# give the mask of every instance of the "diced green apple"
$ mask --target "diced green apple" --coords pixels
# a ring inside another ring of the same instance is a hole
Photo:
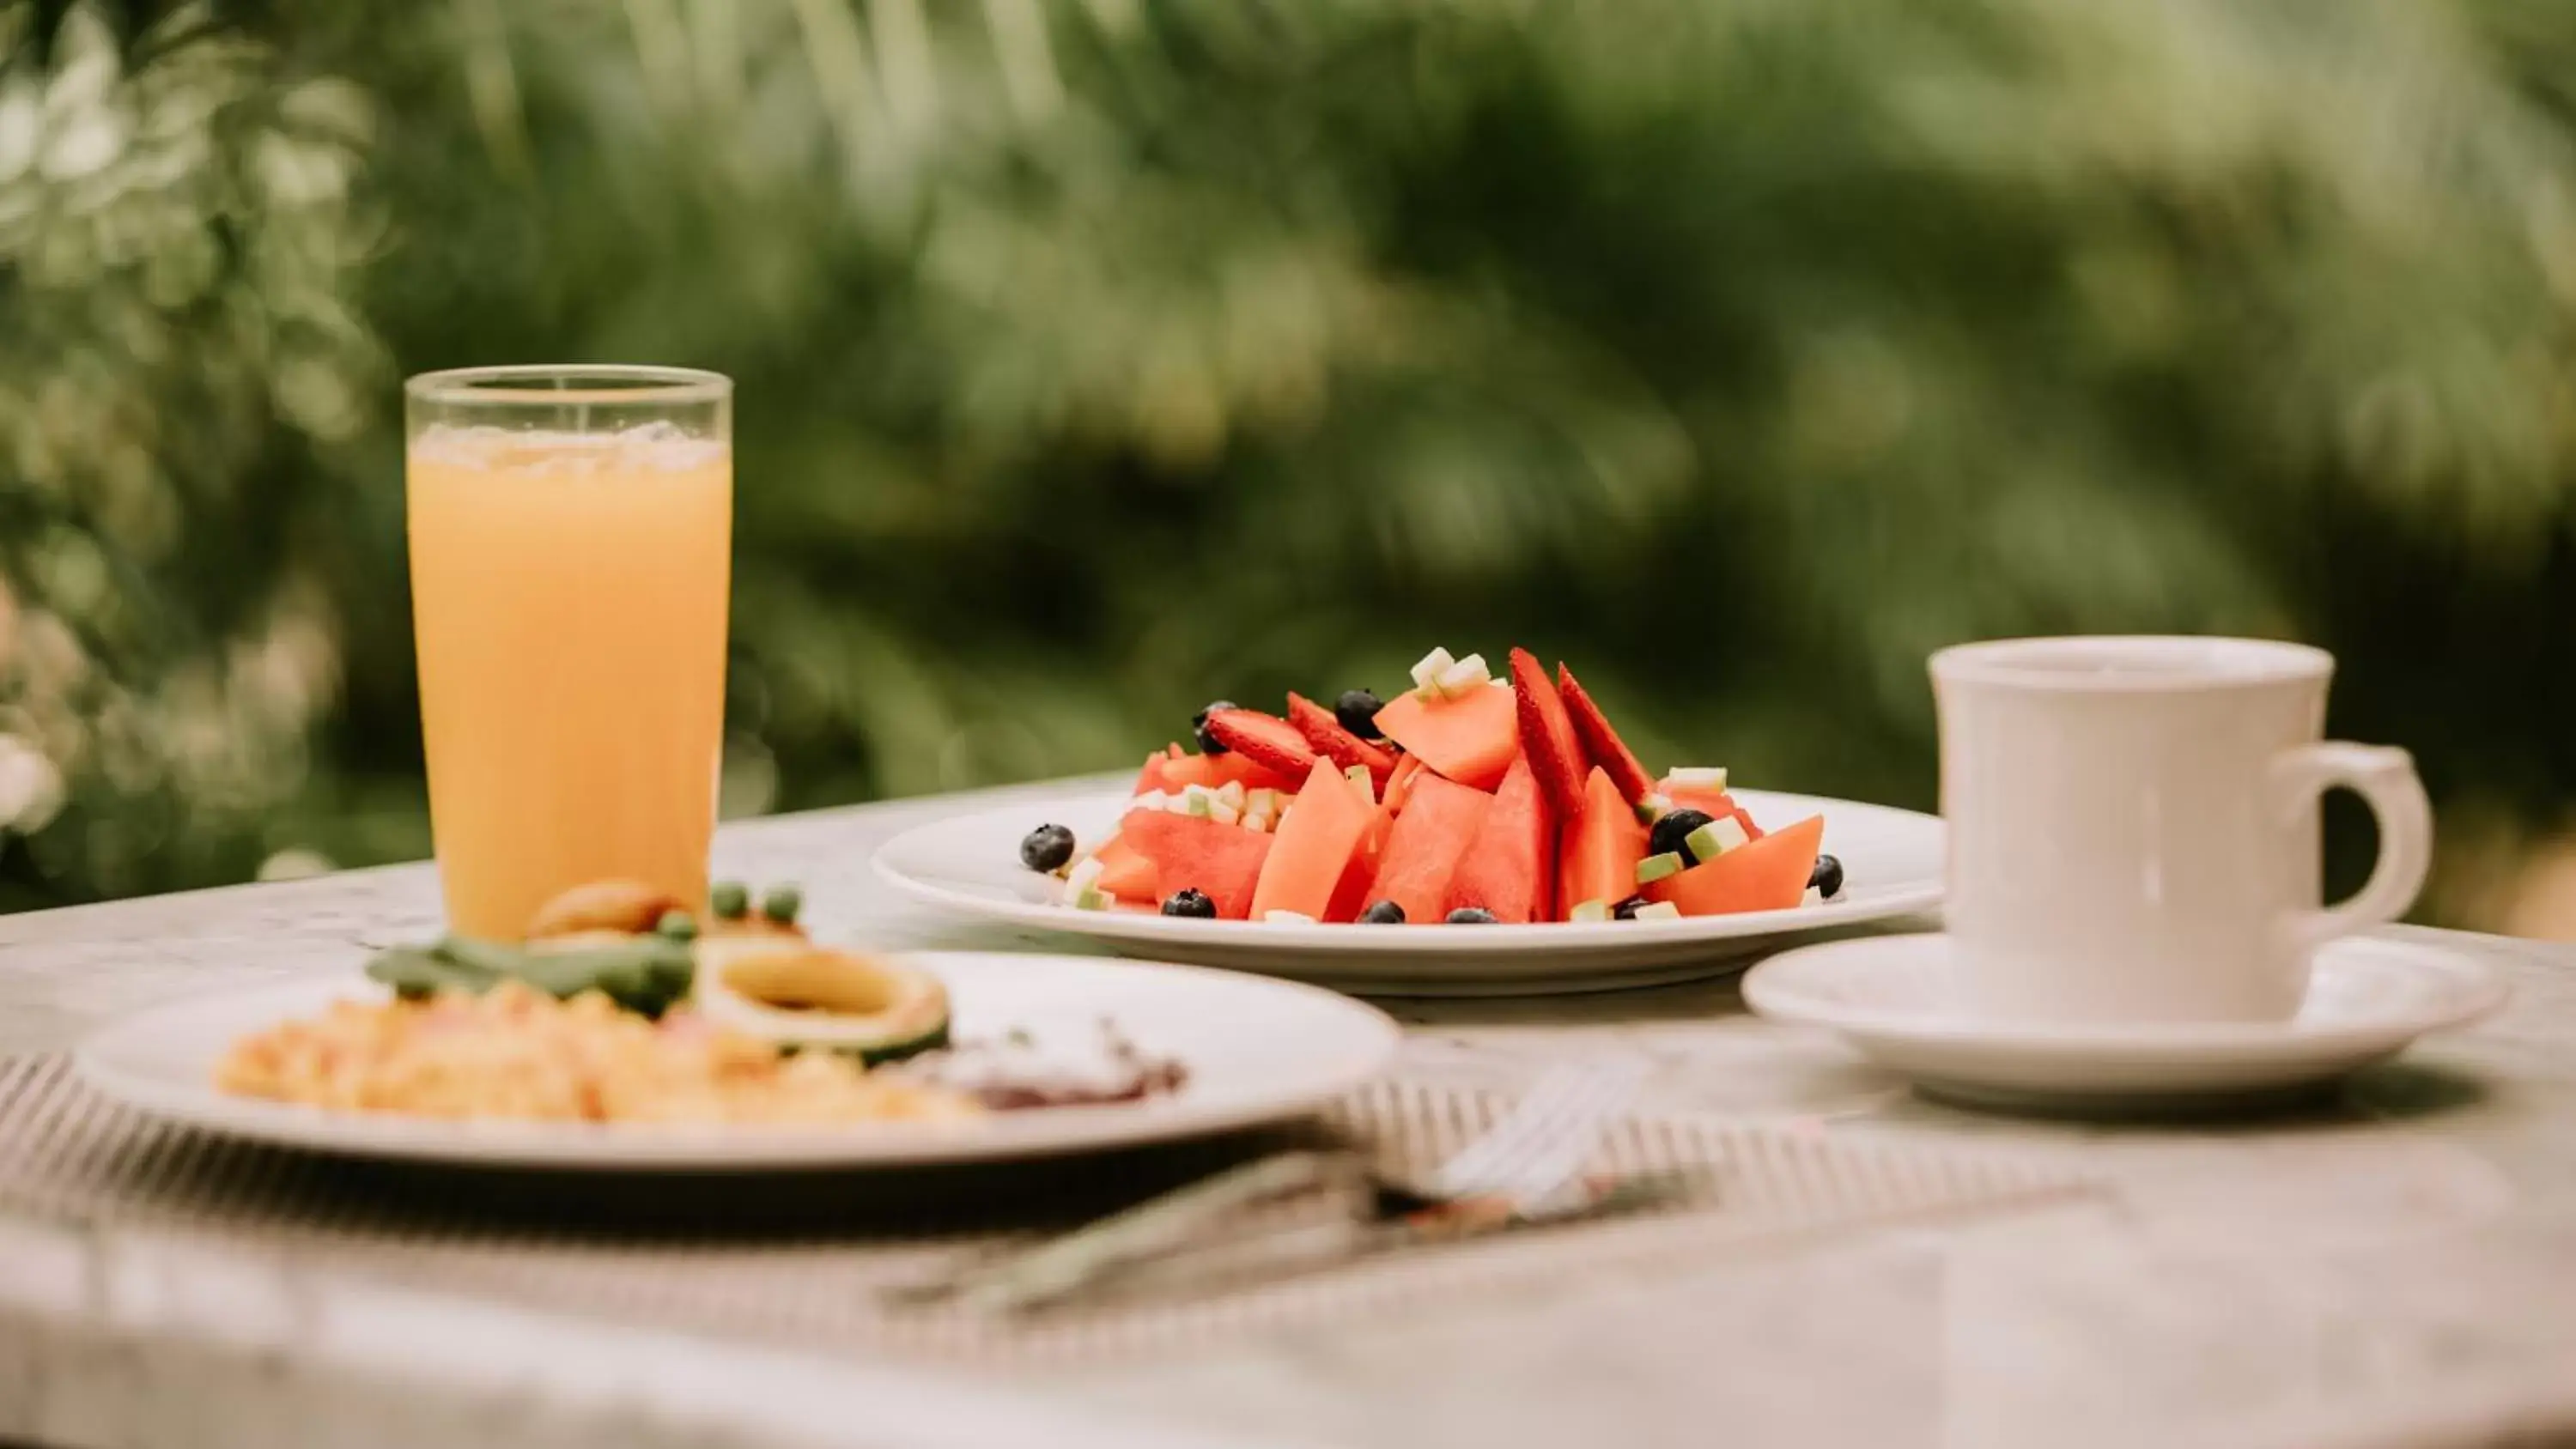
[[[1727,790],[1728,772],[1725,767],[1693,767],[1676,767],[1667,773],[1664,783],[1670,786],[1715,792]]]
[[[1713,860],[1727,851],[1746,844],[1750,838],[1737,820],[1730,816],[1711,820],[1685,836],[1684,844],[1692,857],[1701,862]]]
[[[1640,861],[1636,868],[1636,881],[1642,885],[1676,875],[1686,868],[1688,863],[1679,852],[1667,852],[1649,856]]]
[[[1575,905],[1569,913],[1569,921],[1578,923],[1605,922],[1612,918],[1611,903],[1600,900],[1590,900]]]
[[[1633,808],[1641,823],[1651,824],[1674,808],[1674,803],[1669,796],[1659,793],[1649,793],[1640,799]]]
[[[1682,913],[1676,905],[1670,902],[1653,902],[1636,908],[1633,919],[1642,920],[1677,920],[1682,918]]]
[[[1457,662],[1445,647],[1436,647],[1412,667],[1410,674],[1417,687],[1428,695],[1440,692],[1437,680],[1441,673]]]

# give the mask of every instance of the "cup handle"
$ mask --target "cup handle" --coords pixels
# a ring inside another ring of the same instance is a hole
[[[2297,747],[2276,756],[2272,771],[2276,802],[2285,819],[2293,818],[2325,790],[2342,786],[2361,796],[2376,816],[2379,834],[2377,859],[2368,881],[2351,898],[2323,910],[2300,912],[2292,927],[2301,945],[2311,948],[2376,924],[2395,920],[2410,907],[2424,882],[2430,862],[2432,826],[2430,805],[2409,754],[2404,749],[2322,741]]]

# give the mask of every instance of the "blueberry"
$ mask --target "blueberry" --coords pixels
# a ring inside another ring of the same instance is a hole
[[[1495,923],[1498,919],[1494,913],[1481,907],[1467,906],[1453,910],[1445,917],[1448,924],[1472,924]]]
[[[1341,693],[1335,704],[1336,717],[1343,727],[1362,739],[1377,739],[1383,737],[1375,722],[1375,717],[1382,707],[1382,700],[1368,689],[1353,689]]]
[[[1227,753],[1228,747],[1208,729],[1208,719],[1213,713],[1240,708],[1233,701],[1219,699],[1205,706],[1193,716],[1192,722],[1195,738],[1202,753],[1211,755]]]
[[[1613,918],[1619,920],[1636,920],[1638,910],[1649,903],[1643,895],[1633,895],[1615,904],[1612,910]]]
[[[1713,821],[1707,813],[1695,809],[1677,808],[1665,814],[1655,821],[1650,832],[1648,851],[1650,855],[1680,853],[1688,864],[1698,864],[1697,856],[1686,847],[1686,836]]]
[[[1830,854],[1820,854],[1817,859],[1808,884],[1826,898],[1834,897],[1841,892],[1845,881],[1844,869],[1838,858]]]
[[[1215,919],[1218,913],[1215,903],[1202,891],[1192,888],[1185,888],[1166,899],[1161,906],[1161,914],[1166,916],[1205,919]]]
[[[1041,825],[1024,837],[1020,845],[1020,857],[1024,865],[1033,871],[1051,872],[1064,866],[1073,856],[1076,846],[1075,836],[1069,828],[1053,823]]]
[[[1403,924],[1407,918],[1403,908],[1393,901],[1381,900],[1368,906],[1358,919],[1361,923],[1380,924]]]

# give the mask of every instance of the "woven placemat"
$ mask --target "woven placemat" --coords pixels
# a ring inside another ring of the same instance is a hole
[[[150,1120],[81,1086],[59,1055],[0,1058],[0,1209],[95,1227],[140,1227],[204,1237],[296,1267],[392,1278],[411,1285],[720,1337],[991,1364],[1039,1364],[1205,1345],[1241,1331],[1495,1307],[1489,1295],[1557,1290],[1895,1220],[2028,1203],[2088,1189],[2084,1181],[2021,1159],[1896,1147],[1809,1130],[1694,1117],[1631,1116],[1617,1124],[1594,1165],[1600,1170],[1713,1169],[1719,1188],[1707,1202],[1675,1211],[1411,1250],[1288,1278],[1192,1285],[1154,1297],[1009,1318],[890,1306],[883,1291],[1041,1231],[1079,1221],[1260,1152],[1320,1138],[1348,1141],[1403,1169],[1435,1164],[1509,1108],[1507,1097],[1424,1082],[1383,1081],[1343,1099],[1310,1128],[1062,1161],[908,1173],[674,1177],[472,1171],[365,1162],[271,1149]]]

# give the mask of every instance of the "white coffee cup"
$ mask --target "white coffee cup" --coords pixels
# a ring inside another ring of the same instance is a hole
[[[2202,637],[2072,637],[1991,641],[1941,650],[1930,661],[1940,721],[1943,812],[1950,828],[1947,915],[1963,1008],[1984,1020],[2081,1025],[2284,1021],[2300,1009],[2315,948],[2328,940],[2402,915],[2421,887],[2431,852],[2431,811],[2409,756],[2399,749],[2320,741],[2333,656],[2290,643]],[[2379,855],[2369,882],[2347,902],[2320,910],[2319,797],[2335,786],[2359,793],[2378,817]]]

